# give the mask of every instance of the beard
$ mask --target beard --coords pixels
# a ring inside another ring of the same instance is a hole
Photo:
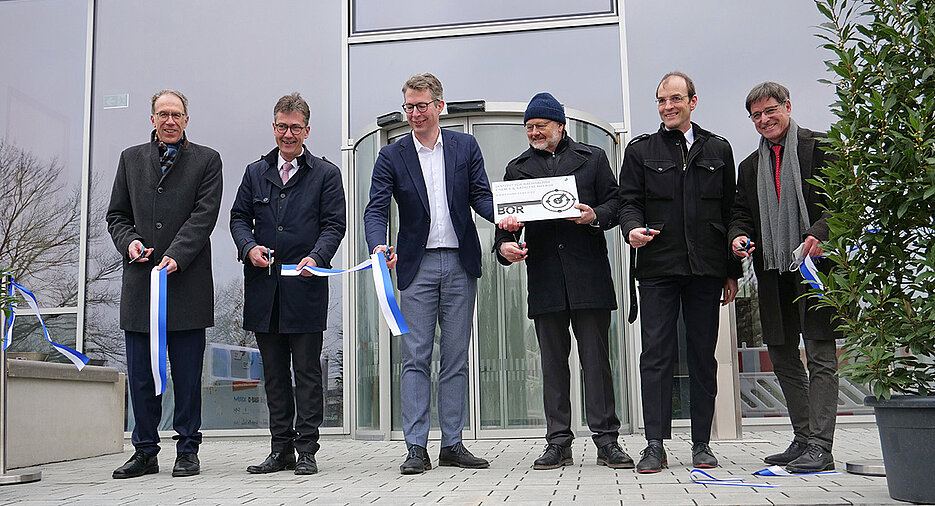
[[[558,129],[550,136],[541,140],[531,141],[530,143],[535,149],[549,151],[554,151],[561,139],[562,138],[563,130]]]

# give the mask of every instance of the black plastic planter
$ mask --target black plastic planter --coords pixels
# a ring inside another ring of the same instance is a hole
[[[917,503],[935,503],[935,482],[932,465],[935,461],[935,397],[905,396],[894,396],[888,401],[869,396],[865,398],[865,405],[873,407],[879,432],[884,460],[889,494],[893,499]]]

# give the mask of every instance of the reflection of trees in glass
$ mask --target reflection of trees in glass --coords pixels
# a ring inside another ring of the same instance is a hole
[[[55,159],[41,161],[31,153],[4,139],[0,139],[0,264],[6,265],[18,280],[33,291],[42,307],[76,307],[78,303],[78,259],[81,191],[79,187],[66,188],[64,181],[67,168]],[[86,296],[89,303],[113,304],[117,294],[103,282],[113,277],[120,268],[120,258],[114,251],[109,254],[89,247]],[[122,353],[122,339],[118,349],[107,331],[107,320],[89,310],[85,338],[85,350],[94,358],[108,359]],[[47,351],[38,320],[24,317],[17,324],[17,334],[31,337],[12,344],[16,349],[40,351]],[[72,346],[75,340],[74,315],[46,316],[53,338]],[[89,221],[103,220],[105,208],[92,186]],[[89,230],[90,244],[104,240],[102,228]],[[56,325],[56,320],[63,320],[61,325]]]
[[[752,259],[743,259],[743,276],[739,281],[739,288],[736,303],[736,313],[738,344],[747,347],[758,347],[763,346],[758,301],[758,285],[753,269]]]
[[[77,261],[80,191],[66,191],[62,175],[65,168],[56,158],[43,162],[27,151],[4,139],[0,139],[0,265],[6,266],[20,282],[35,292],[41,306],[75,306],[77,302]]]

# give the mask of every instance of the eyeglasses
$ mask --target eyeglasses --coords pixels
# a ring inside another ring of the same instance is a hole
[[[686,101],[691,97],[679,95],[677,95],[667,98],[657,98],[656,102],[658,106],[666,106],[667,102],[673,105],[678,105],[684,101]]]
[[[537,124],[533,123],[528,123],[525,127],[527,133],[532,133],[537,130],[541,132],[547,129],[552,125],[552,121],[545,121],[547,122]]]
[[[291,131],[293,135],[299,135],[305,130],[306,126],[302,125],[289,125],[281,123],[273,123],[275,130],[278,134],[285,134],[287,130]]]
[[[762,111],[760,111],[750,114],[749,117],[755,122],[759,121],[763,116],[770,117],[778,112],[782,106],[782,104],[778,104],[766,108]]]
[[[166,121],[170,116],[174,121],[179,121],[187,115],[181,112],[174,112],[170,113],[165,111],[160,111],[153,114],[162,121]]]
[[[402,105],[402,109],[408,114],[411,114],[415,109],[423,113],[427,111],[429,105],[437,103],[438,101],[434,100],[430,102],[424,102],[413,104],[406,103]]]

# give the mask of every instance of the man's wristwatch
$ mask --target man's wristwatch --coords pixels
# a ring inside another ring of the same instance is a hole
[[[600,225],[597,217],[595,213],[595,216],[589,224],[592,228],[593,227],[597,228],[601,226]]]

